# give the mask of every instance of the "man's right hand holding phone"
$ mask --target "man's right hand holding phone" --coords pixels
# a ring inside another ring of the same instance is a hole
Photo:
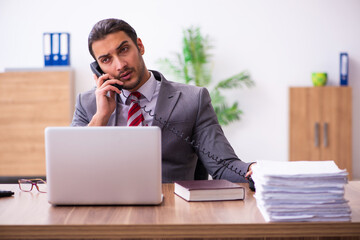
[[[112,113],[113,113],[116,107],[116,100],[115,95],[122,92],[116,87],[112,85],[117,84],[121,86],[124,84],[119,80],[114,78],[108,74],[104,74],[98,78],[94,73],[94,79],[96,83],[97,88],[95,92],[96,98],[97,111],[88,125],[89,126],[106,126]]]

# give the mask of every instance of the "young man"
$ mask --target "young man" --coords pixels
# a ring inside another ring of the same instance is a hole
[[[208,91],[204,88],[167,81],[161,73],[147,69],[142,56],[145,52],[144,45],[132,27],[121,19],[105,19],[95,24],[89,35],[88,41],[89,51],[105,74],[99,77],[94,75],[97,88],[78,95],[72,126],[118,126],[147,125],[158,126],[162,129],[162,172],[163,182],[171,182],[179,180],[206,179],[208,173],[215,179],[227,179],[234,182],[246,182],[245,178],[252,174],[250,164],[239,160],[223,133],[213,109]],[[116,84],[120,85],[122,89],[112,86]]]

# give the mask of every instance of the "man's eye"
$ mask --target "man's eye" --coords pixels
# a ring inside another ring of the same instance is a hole
[[[129,48],[128,47],[124,47],[122,48],[121,48],[120,52],[122,53],[128,51]]]
[[[104,58],[100,61],[103,63],[105,63],[109,62],[110,59],[108,58]]]

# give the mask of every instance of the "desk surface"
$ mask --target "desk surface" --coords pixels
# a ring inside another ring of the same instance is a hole
[[[11,190],[15,192],[14,197],[0,198],[0,239],[38,239],[42,238],[51,239],[69,239],[100,238],[104,239],[125,238],[230,238],[241,237],[245,238],[282,237],[341,236],[360,236],[360,182],[350,182],[346,187],[345,197],[349,200],[352,211],[352,222],[300,223],[266,223],[258,209],[252,192],[248,189],[247,184],[242,184],[246,189],[246,200],[234,201],[204,202],[187,202],[173,193],[173,184],[163,184],[164,202],[158,206],[70,206],[54,207],[48,203],[46,194],[35,192],[21,192],[16,184],[0,184],[0,190]]]

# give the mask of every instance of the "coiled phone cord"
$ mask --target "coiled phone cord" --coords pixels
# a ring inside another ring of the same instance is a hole
[[[176,136],[184,141],[191,146],[196,149],[201,153],[209,158],[214,160],[217,164],[220,164],[228,169],[233,172],[243,177],[245,177],[245,173],[244,175],[241,170],[238,170],[238,168],[233,166],[230,166],[231,162],[224,163],[223,159],[221,159],[217,156],[209,151],[206,151],[206,148],[200,149],[200,144],[195,142],[195,140],[191,140],[190,136],[184,137],[184,133],[178,130],[174,127],[170,127],[170,125],[167,121],[163,120],[162,121],[162,117],[157,117],[156,113],[152,113],[152,110],[146,110],[147,105],[142,106],[138,103],[141,109],[150,116],[162,125],[166,129],[173,133]],[[124,94],[124,91],[121,91],[124,97],[127,98],[129,97]]]

